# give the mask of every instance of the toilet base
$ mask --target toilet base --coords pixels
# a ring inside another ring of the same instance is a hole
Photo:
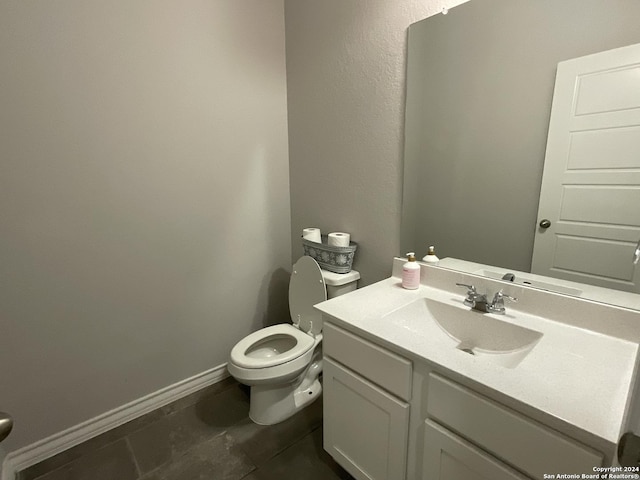
[[[322,370],[322,360],[320,359],[311,364],[299,379],[295,382],[283,385],[255,385],[251,387],[249,416],[254,423],[261,425],[273,425],[281,422],[289,418],[319,397],[322,391],[322,387],[318,377]]]

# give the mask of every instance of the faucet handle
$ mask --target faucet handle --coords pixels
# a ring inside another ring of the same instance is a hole
[[[513,302],[517,302],[517,298],[516,298],[504,293],[502,288],[495,294],[494,298],[494,302],[499,301],[505,299],[509,300]]]
[[[506,299],[512,302],[517,302],[517,298],[516,298],[504,293],[501,288],[494,296],[493,300],[489,308],[492,313],[505,314],[504,300]]]
[[[477,293],[476,288],[474,285],[470,285],[461,283],[456,283],[456,286],[465,287],[468,289],[468,293],[473,293],[473,294]]]
[[[460,283],[456,283],[456,286],[464,287],[467,288],[467,296],[464,301],[464,304],[473,308],[475,305],[476,300],[478,293],[477,295],[476,287],[473,285],[464,284]]]

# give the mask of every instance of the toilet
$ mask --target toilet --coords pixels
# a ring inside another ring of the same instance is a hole
[[[238,342],[231,351],[228,363],[229,373],[239,382],[251,387],[249,416],[256,424],[271,425],[284,421],[315,400],[323,391],[318,377],[322,371],[322,315],[312,307],[323,301],[355,290],[360,274],[356,271],[340,274],[322,270],[314,259],[304,255],[294,264],[289,287],[289,305],[293,325],[287,323],[270,326],[250,334]]]

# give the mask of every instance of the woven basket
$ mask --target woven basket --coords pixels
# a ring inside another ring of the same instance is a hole
[[[321,268],[336,273],[348,273],[351,271],[354,257],[357,246],[356,242],[350,242],[350,246],[341,247],[328,245],[327,236],[322,234],[322,243],[312,242],[302,237],[304,255],[314,258]]]

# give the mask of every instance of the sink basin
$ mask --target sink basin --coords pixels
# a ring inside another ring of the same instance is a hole
[[[415,301],[384,316],[383,320],[392,321],[402,328],[410,330],[416,334],[441,334],[444,346],[458,349],[462,353],[474,356],[508,368],[514,368],[523,360],[542,337],[542,333],[515,324],[500,320],[495,316],[474,311],[467,307],[453,305],[430,299],[424,298]],[[437,325],[437,329],[430,328]]]

